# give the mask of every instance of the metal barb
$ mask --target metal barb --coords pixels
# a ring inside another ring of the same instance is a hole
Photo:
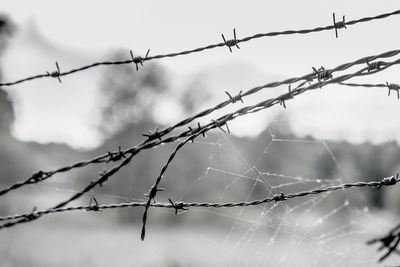
[[[178,215],[178,212],[178,210],[186,211],[189,209],[184,206],[184,202],[173,202],[169,197],[169,201],[174,209],[175,209],[175,215]],[[181,213],[179,213],[180,214],[185,213],[183,212]]]
[[[381,243],[381,245],[378,249],[378,251],[380,251],[384,249],[388,250],[379,258],[378,262],[382,262],[383,261],[393,253],[395,253],[399,254],[399,250],[397,248],[400,242],[400,224],[399,224],[393,228],[388,234],[384,236],[379,238],[375,238],[367,242],[367,245],[371,245],[377,243]]]
[[[25,219],[28,220],[33,220],[37,218],[39,216],[36,213],[37,208],[36,206],[32,209],[31,213],[24,215]]]
[[[312,67],[312,68],[314,72],[317,76],[318,82],[325,81],[333,78],[333,76],[331,70],[327,70],[322,65],[318,70],[314,67]]]
[[[395,185],[397,182],[399,178],[399,173],[397,173],[396,176],[392,176],[383,178],[380,183],[377,187],[377,189],[380,189],[381,186],[388,186]]]
[[[100,172],[99,172],[98,176],[99,174],[99,176],[102,180],[95,182],[97,181],[91,181],[90,184],[93,185],[99,184],[98,185],[100,186],[98,187],[103,187],[103,180],[104,182],[103,178],[104,180],[107,176],[105,175],[107,175],[107,171],[108,170],[104,169]]]
[[[138,65],[139,63],[142,67],[143,66],[143,62],[146,60],[147,60],[150,50],[151,49],[148,49],[146,54],[144,58],[140,56],[134,57],[133,54],[132,50],[130,50],[130,54],[132,62],[135,63],[136,67],[137,72],[139,69]]]
[[[230,133],[230,130],[228,126],[226,121],[214,120],[211,121],[216,125],[214,126],[218,127],[222,132],[226,133]],[[227,131],[222,128],[222,126],[223,126],[226,125]]]
[[[399,85],[394,83],[390,83],[386,82],[386,84],[388,88],[388,96],[390,96],[391,89],[392,90],[393,90],[397,92],[397,98],[400,99],[400,87]]]
[[[148,142],[149,141],[156,139],[159,139],[161,142],[162,138],[161,140],[162,135],[160,134],[159,129],[157,126],[154,131],[150,131],[147,133],[143,133],[142,135],[148,138]]]
[[[124,152],[124,150],[123,152],[120,145],[118,148],[118,152],[112,152],[108,151],[107,154],[108,152],[108,157],[109,157],[106,162],[107,163],[111,162],[111,161],[115,162],[120,160],[124,158],[126,158],[126,156]]]
[[[232,46],[236,46],[239,50],[241,48],[238,45],[238,41],[236,37],[236,32],[235,28],[233,29],[234,39],[226,40],[223,34],[221,34],[224,42],[225,44],[229,49],[232,54],[232,50],[231,48]]]
[[[156,187],[158,186],[154,185],[150,188],[149,192],[144,194],[145,196],[149,198],[150,202],[152,199],[155,203],[155,198],[158,192],[164,191],[166,189],[162,188],[158,188]]]
[[[61,72],[57,61],[54,63],[56,64],[56,68],[57,70],[51,73],[47,72],[47,75],[51,77],[57,78],[60,83],[62,83],[61,79],[60,78]]]
[[[287,99],[293,99],[294,97],[292,94],[291,86],[289,83],[288,88],[288,95]]]
[[[38,172],[32,175],[29,180],[29,183],[37,183],[41,181],[46,178],[47,173],[46,173],[42,171],[38,171]]]
[[[232,103],[236,103],[237,101],[241,101],[243,104],[244,102],[242,98],[242,90],[240,90],[239,94],[235,96],[233,96],[227,91],[225,91],[225,92],[228,96],[230,100]]]
[[[380,61],[376,61],[371,63],[367,62],[368,67],[367,72],[370,72],[376,70],[380,70],[380,69],[382,62]]]
[[[338,38],[338,29],[345,28],[347,29],[345,20],[345,16],[344,15],[342,21],[340,21],[336,22],[335,13],[333,13],[333,26],[334,24],[336,38]]]
[[[197,125],[198,126],[197,131],[201,131],[202,129],[201,124],[200,126],[200,122],[198,122]],[[204,138],[206,138],[206,136],[205,132],[203,132],[201,133]]]
[[[279,102],[280,106],[281,105],[286,109],[285,99],[280,99]]]
[[[92,196],[89,202],[89,204],[87,208],[87,211],[101,211],[99,207],[99,204],[97,200],[94,196]]]
[[[283,106],[286,110],[286,106],[285,101],[293,98],[291,87],[291,85],[288,86],[288,91],[287,95],[282,95],[281,99],[279,100],[279,104]]]
[[[273,200],[276,202],[278,202],[283,201],[287,199],[284,193],[282,192],[279,194],[277,194],[273,196]]]
[[[191,134],[193,134],[196,130],[195,131],[192,127],[188,126],[188,129]],[[191,142],[194,143],[194,139],[192,139]]]
[[[225,122],[225,125],[227,129],[227,131],[230,135],[231,132],[227,122]]]

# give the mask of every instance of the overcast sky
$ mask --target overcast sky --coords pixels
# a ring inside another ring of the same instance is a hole
[[[128,58],[130,49],[143,55],[150,48],[153,55],[184,50],[221,41],[221,33],[230,38],[235,27],[239,38],[257,33],[324,26],[332,24],[332,12],[336,12],[337,18],[345,14],[348,20],[385,13],[399,9],[398,1],[323,1],[319,0],[293,1],[179,1],[30,1],[2,0],[2,10],[16,23],[18,30],[4,56],[2,67],[5,82],[26,76],[55,70],[54,62],[58,61],[63,71],[100,60],[108,59],[113,50],[126,49]],[[225,47],[193,55],[157,61],[166,68],[174,81],[185,80],[197,73],[212,70],[213,75],[211,87],[220,92],[221,98],[215,98],[214,104],[226,97],[223,92],[231,87],[233,92],[278,79],[310,73],[312,66],[330,68],[345,62],[399,48],[400,37],[397,33],[400,22],[400,16],[394,16],[386,19],[354,25],[339,31],[339,39],[335,38],[334,31],[259,39],[242,44],[232,53]],[[43,79],[7,88],[16,102],[16,121],[13,131],[15,136],[23,140],[32,140],[42,142],[64,142],[76,147],[92,147],[98,145],[101,140],[95,127],[99,117],[97,86],[103,69],[98,68],[64,77],[62,84],[50,79]],[[288,103],[289,108],[283,114],[298,134],[311,134],[320,139],[345,139],[356,142],[368,141],[379,142],[391,140],[400,141],[400,130],[398,118],[400,103],[394,96],[387,98],[387,91],[380,89],[357,89],[332,86],[324,90],[319,90],[300,97]],[[267,125],[266,112],[246,121],[246,127],[241,119],[233,125],[234,131],[240,134],[249,134],[257,131],[243,129],[256,127],[260,121]],[[382,74],[363,79],[369,83],[400,82],[397,66]],[[178,118],[170,113],[168,123]],[[270,114],[279,112],[275,109]]]

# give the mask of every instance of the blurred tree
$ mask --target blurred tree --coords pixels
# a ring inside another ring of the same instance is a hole
[[[0,136],[9,136],[10,134],[10,127],[14,120],[14,112],[12,104],[13,103],[9,100],[8,95],[4,90],[0,89]]]
[[[192,114],[197,111],[198,111],[201,106],[211,99],[211,94],[210,94],[207,86],[203,80],[199,77],[192,80],[185,86],[185,90],[181,98],[181,102],[186,113],[188,114]]]
[[[144,122],[152,122],[154,106],[168,87],[167,83],[168,81],[164,70],[157,64],[147,63],[137,71],[135,64],[119,65],[114,68],[108,68],[104,73],[104,77],[101,83],[102,105],[102,116],[100,130],[107,136],[115,133],[132,124]],[[119,60],[126,59],[125,53],[119,52],[113,56],[113,60]]]
[[[10,127],[14,119],[14,112],[12,104],[6,91],[0,88],[0,135],[4,135],[9,136],[10,134]],[[1,56],[5,49],[7,44],[8,44],[8,40],[14,31],[16,27],[14,25],[8,17],[4,15],[0,15],[0,62],[1,60]],[[0,70],[0,80],[2,80],[1,69]]]
[[[10,127],[14,120],[14,112],[12,104],[6,91],[0,88],[0,166],[1,182],[6,184],[13,180],[13,178],[17,176],[18,170],[14,163],[16,158],[16,154],[10,153],[12,141],[13,141],[10,132]],[[6,16],[0,14],[0,64],[1,62],[1,56],[5,49],[8,43],[8,40],[14,31],[14,26],[10,19]],[[7,212],[9,203],[6,201],[2,201],[0,204],[0,212],[4,213]],[[0,82],[2,79],[2,72],[0,68]]]
[[[15,26],[7,16],[5,15],[0,14],[0,56],[6,47],[7,43],[7,42],[10,36],[14,33],[15,29]]]

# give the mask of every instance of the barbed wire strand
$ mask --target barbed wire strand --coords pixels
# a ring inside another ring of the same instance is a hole
[[[390,96],[391,91],[395,91],[397,94],[397,98],[400,99],[400,85],[395,83],[390,83],[386,82],[386,84],[368,84],[350,83],[338,83],[341,85],[353,87],[357,87],[372,88],[380,88],[384,87],[388,88],[388,96]]]
[[[77,193],[69,199],[59,204],[52,209],[62,207],[66,205],[72,201],[78,198],[95,187],[96,185],[101,184],[109,178],[113,174],[123,166],[127,164],[133,156],[135,154],[131,154],[131,156],[124,160],[121,164],[105,173],[106,174],[102,174],[98,180],[90,184],[82,191]],[[287,96],[281,96],[276,98],[277,102],[273,101],[264,101],[254,106],[239,110],[236,115],[238,116],[243,115],[247,113],[252,113],[268,107],[280,102],[283,98],[287,98]],[[226,121],[236,118],[235,114],[230,113],[223,118],[223,122],[220,118],[218,121],[214,121],[205,127],[209,127],[208,131],[213,128],[218,127],[223,123],[226,123]],[[37,219],[38,217],[31,216],[18,220],[20,221],[10,222],[0,226],[0,229],[12,226],[18,224],[31,221]],[[323,85],[314,85],[308,86],[311,88],[320,88],[320,87],[332,82],[334,81],[323,82]],[[361,69],[363,70],[358,71],[358,75],[362,75],[362,72],[366,70],[366,68]],[[347,75],[347,78],[355,77],[356,73],[351,75]],[[385,67],[387,67],[393,64],[392,62]],[[300,93],[305,91],[303,88]],[[295,90],[294,93],[298,94]],[[342,81],[345,79],[339,79]],[[258,105],[258,109],[254,109],[257,107]],[[263,105],[265,107],[259,107]]]
[[[279,96],[275,98],[266,100],[252,106],[248,106],[214,120],[202,128],[200,127],[194,131],[206,133],[205,132],[225,124],[229,121],[246,114],[254,113],[272,106],[288,99],[290,99],[297,95],[301,94],[308,90],[319,88],[331,83],[338,83],[357,76],[368,75],[385,70],[387,68],[400,63],[400,58],[398,60],[385,64],[385,66],[373,72],[364,72],[369,68],[365,67],[352,74],[343,75],[339,77],[330,80],[320,81],[305,88],[299,88],[288,93]],[[129,163],[133,156],[137,154],[140,150],[137,150],[136,153],[132,153],[119,164],[105,172],[101,174],[97,180],[93,181],[81,191],[73,195],[73,196],[50,209],[60,208],[66,205],[80,197],[91,190],[97,185],[101,185],[120,169]],[[0,229],[37,219],[39,217],[30,217],[28,218],[24,218],[18,221],[6,223],[0,227]]]
[[[127,165],[136,154],[132,153],[122,161],[118,164],[112,168],[100,174],[98,179],[89,183],[84,189],[76,193],[66,200],[64,200],[48,210],[56,209],[61,208],[65,206],[71,202],[79,198],[91,190],[98,185],[102,186],[103,183],[107,181],[110,177],[116,173],[123,167]],[[20,219],[19,221],[11,222],[5,224],[0,226],[0,229],[7,228],[18,224],[23,223],[29,222],[40,218],[40,216],[35,216],[31,215]]]
[[[132,52],[130,52],[130,58],[126,60],[97,62],[67,71],[61,72],[57,61],[56,63],[57,70],[53,72],[47,72],[44,74],[40,74],[28,77],[11,82],[0,83],[0,86],[11,86],[36,79],[45,78],[56,78],[61,82],[60,77],[65,76],[99,66],[130,64],[142,64],[146,61],[165,58],[169,58],[186,55],[225,46],[229,48],[234,45],[256,39],[266,37],[272,37],[282,35],[305,34],[330,30],[335,29],[336,35],[337,38],[337,29],[356,24],[381,19],[400,14],[400,10],[395,10],[395,11],[370,17],[366,17],[345,22],[335,22],[331,25],[310,29],[277,31],[279,32],[260,33],[240,39],[235,38],[231,40],[226,41],[216,44],[209,45],[193,49],[177,52],[152,56],[148,56],[149,49],[145,57],[133,57]]]
[[[163,166],[159,174],[154,183],[151,187],[149,191],[146,195],[148,199],[146,203],[145,208],[142,219],[142,222],[141,239],[143,241],[145,237],[146,228],[145,230],[147,220],[148,212],[150,205],[153,200],[155,201],[155,199],[157,192],[163,191],[164,189],[158,187],[159,184],[170,163],[172,162],[176,155],[179,150],[184,147],[184,145],[193,140],[200,135],[204,135],[207,131],[212,129],[213,128],[221,126],[216,124],[214,126],[206,127],[202,129],[185,140],[177,145],[177,146],[174,150],[170,155],[167,161]]]
[[[144,240],[145,236],[145,228],[147,220],[147,216],[148,210],[150,206],[151,201],[154,200],[158,192],[165,190],[157,187],[161,181],[162,177],[165,173],[170,164],[174,159],[178,151],[186,144],[190,141],[194,139],[201,134],[204,135],[204,133],[213,128],[217,127],[221,129],[222,126],[227,125],[228,121],[237,117],[233,114],[238,114],[245,113],[240,110],[233,113],[224,116],[214,121],[213,119],[214,125],[210,125],[210,128],[203,128],[202,130],[186,139],[186,140],[178,144],[177,146],[171,154],[166,162],[163,166],[159,175],[147,194],[148,198],[143,215],[142,224],[141,239]],[[317,84],[311,85],[306,88],[298,88],[293,91],[289,90],[290,91],[286,94],[280,96],[278,101],[274,101],[270,99],[266,101],[261,102],[262,110],[268,106],[268,101],[271,105],[275,102],[283,103],[284,107],[286,108],[284,100],[292,99],[295,96],[308,90],[315,89],[315,85],[316,87],[321,88],[320,82]],[[344,75],[340,77],[336,78],[336,80],[344,80],[349,79],[355,76],[365,75],[364,71],[368,69],[368,73],[372,73],[368,68],[364,68],[352,74],[348,75]],[[384,62],[384,67],[377,69],[374,73],[382,70],[396,63],[396,64],[400,64],[400,58],[399,60],[389,63]],[[247,114],[253,110],[255,106],[242,109]],[[333,81],[331,72],[324,75]],[[258,112],[261,109],[257,109]]]
[[[374,88],[387,87],[387,85],[385,84],[369,84],[353,83],[339,83],[340,85],[354,87],[359,87]]]
[[[400,180],[397,175],[383,178],[379,181],[346,183],[344,184],[330,186],[311,190],[288,194],[281,193],[262,199],[252,201],[244,202],[211,203],[209,202],[181,202],[169,203],[151,202],[149,205],[156,208],[165,208],[174,209],[178,206],[186,208],[222,208],[245,207],[255,206],[276,201],[285,201],[296,198],[336,191],[342,189],[347,189],[355,187],[361,188],[364,187],[371,187],[376,188],[384,186],[389,186],[397,184]],[[0,217],[0,221],[14,220],[31,216],[35,217],[57,213],[62,213],[66,212],[83,210],[86,211],[99,211],[103,210],[133,207],[145,207],[148,202],[129,202],[125,203],[120,203],[101,205],[97,205],[95,210],[92,205],[86,205],[69,207],[46,210],[35,211],[33,212]]]
[[[381,245],[378,249],[378,251],[380,251],[384,249],[388,250],[379,258],[378,262],[382,262],[383,261],[393,253],[396,252],[394,253],[400,254],[400,252],[397,248],[400,242],[400,223],[393,228],[389,232],[389,233],[381,237],[372,239],[367,242],[367,245],[371,245],[377,243],[381,243]]]
[[[238,95],[241,99],[256,93],[263,89],[277,87],[281,85],[289,85],[300,81],[304,81],[300,86],[304,85],[306,82],[310,82],[318,77],[318,73],[313,72],[308,74],[275,82],[271,82],[263,85],[252,88],[244,92],[241,90],[239,94],[224,101],[211,108],[206,109],[171,126],[159,131],[157,130],[152,134],[147,134],[147,139],[143,141],[139,144],[125,150],[118,149],[118,151],[109,152],[89,160],[80,161],[51,171],[39,171],[35,173],[30,177],[22,181],[19,181],[7,187],[0,190],[0,196],[4,195],[23,186],[40,182],[45,180],[58,173],[66,172],[76,168],[84,167],[93,164],[106,163],[123,159],[126,155],[139,152],[144,149],[148,149],[159,145],[163,143],[173,142],[181,138],[190,136],[195,130],[190,128],[181,134],[161,140],[160,139],[177,128],[184,126],[199,118],[209,115],[215,111],[223,108],[230,104],[235,103],[238,99]],[[375,61],[377,59],[393,57],[399,54],[400,50],[392,50],[380,54],[361,58],[354,61],[345,63],[329,70],[325,70],[332,74],[339,71],[343,71],[357,65]],[[381,61],[380,65],[384,65]]]
[[[385,66],[373,72],[364,72],[369,69],[365,67],[351,74],[343,75],[339,77],[328,80],[321,81],[304,88],[298,88],[290,92],[281,95],[275,98],[266,100],[252,106],[248,106],[231,113],[225,115],[215,120],[213,120],[208,124],[195,130],[196,132],[191,135],[198,137],[197,132],[202,134],[212,129],[226,125],[227,122],[241,116],[252,113],[258,112],[292,98],[309,90],[320,88],[329,84],[341,82],[354,77],[373,74],[384,70],[392,66],[400,63],[400,59],[391,62],[385,64]],[[93,181],[82,190],[76,193],[68,199],[47,210],[50,210],[64,207],[74,200],[75,200],[91,190],[97,185],[101,185],[109,179],[114,174],[124,166],[128,164],[135,154],[139,153],[139,149],[136,153],[132,153],[119,164],[101,174],[97,180]],[[41,216],[28,216],[12,222],[8,222],[0,226],[0,230],[6,228],[38,219]]]
[[[253,88],[246,91],[240,90],[242,92],[239,93],[240,99],[245,97],[256,93],[263,89],[268,88],[277,87],[281,85],[289,85],[297,82],[302,81],[308,82],[318,78],[318,73],[313,72],[305,75],[293,78],[286,79],[282,81],[269,83],[259,86]],[[220,103],[213,107],[202,111],[198,113],[193,116],[181,121],[174,125],[158,132],[162,136],[167,134],[171,132],[175,129],[186,125],[196,119],[203,117],[232,103],[235,103],[237,98],[231,97],[225,101]],[[375,61],[376,59],[392,57],[398,55],[400,52],[400,50],[391,50],[377,55],[364,57],[354,61],[345,63],[329,70],[330,73],[333,74],[339,71],[343,71],[360,64],[364,64]]]

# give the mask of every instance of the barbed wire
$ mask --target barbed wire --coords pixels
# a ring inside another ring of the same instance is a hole
[[[304,88],[299,87],[277,97],[268,99],[254,105],[248,106],[222,116],[217,119],[212,121],[206,125],[200,126],[196,129],[191,129],[176,136],[170,137],[169,138],[177,138],[177,136],[182,136],[186,133],[189,133],[189,138],[179,144],[170,156],[167,162],[163,167],[161,171],[161,175],[157,178],[150,190],[148,195],[149,199],[146,203],[154,199],[159,190],[158,185],[162,178],[160,178],[174,158],[178,150],[189,141],[193,140],[201,134],[202,135],[211,130],[217,128],[222,129],[222,126],[227,125],[227,122],[244,115],[261,111],[262,110],[273,106],[277,104],[281,104],[288,100],[309,90],[317,89],[330,84],[343,82],[354,77],[369,75],[382,71],[394,65],[400,64],[400,59],[390,62],[384,62],[383,67],[380,68],[373,71],[369,71],[367,66],[353,73],[344,75],[334,78],[332,76],[331,70],[320,69],[316,74],[319,81]],[[126,157],[118,164],[112,168],[100,174],[98,178],[85,187],[81,191],[77,192],[69,198],[59,203],[55,206],[47,210],[51,210],[61,208],[67,205],[71,202],[79,198],[91,190],[98,185],[101,185],[106,182],[109,178],[123,167],[127,165],[134,156],[142,150],[137,150]],[[38,219],[40,215],[34,216],[25,217],[15,221],[10,222],[0,225],[0,229],[11,227],[15,225],[32,221]],[[144,226],[147,219],[147,211],[150,205],[147,205],[143,218],[143,224]],[[144,147],[152,143],[148,143],[143,146]]]
[[[400,180],[397,174],[392,176],[386,177],[378,181],[366,182],[361,182],[347,183],[336,185],[294,193],[285,194],[281,192],[270,197],[253,201],[241,202],[212,203],[208,202],[182,202],[184,201],[166,203],[154,202],[149,203],[150,207],[175,209],[192,208],[223,208],[244,207],[257,206],[265,203],[286,201],[290,199],[336,191],[342,189],[347,189],[355,187],[361,188],[364,187],[372,187],[378,189],[383,186],[389,186],[396,185]],[[96,204],[94,205],[86,205],[69,207],[37,211],[39,210],[33,210],[32,212],[0,217],[0,221],[6,221],[29,217],[31,216],[35,217],[57,213],[62,213],[66,212],[83,210],[86,211],[100,211],[109,209],[113,209],[133,207],[144,207],[149,204],[146,202],[128,202],[126,203],[120,203],[101,205]]]
[[[395,83],[390,83],[386,82],[386,84],[368,84],[350,83],[338,83],[341,85],[353,87],[357,87],[374,88],[378,88],[387,87],[388,89],[388,96],[390,96],[391,91],[395,91],[397,94],[397,98],[400,99],[400,85]]]
[[[165,166],[168,166],[174,157],[178,149],[179,149],[190,140],[192,140],[196,137],[214,128],[219,128],[224,125],[230,120],[234,119],[239,116],[260,111],[261,110],[275,105],[288,98],[287,94],[284,94],[276,98],[267,100],[255,105],[246,107],[238,110],[238,111],[228,114],[213,121],[199,129],[197,133],[193,135],[182,143],[178,145],[178,148],[173,152],[173,156],[170,156],[169,160]],[[101,175],[97,181],[93,181],[86,187],[82,191],[77,193],[69,199],[60,203],[51,209],[56,209],[64,206],[68,204],[72,201],[78,198],[95,187],[95,186],[103,183],[112,175],[129,162],[133,155],[129,156],[131,157],[125,159],[122,163]],[[306,88],[298,88],[290,93],[294,94],[291,98],[295,95],[298,95],[308,90],[319,88],[328,84],[346,80],[356,76],[367,75],[371,73],[364,73],[367,69],[366,67],[352,74],[344,75],[328,81],[320,82],[311,85]],[[15,222],[7,223],[0,227],[0,229],[22,223],[34,220],[39,217],[31,216]],[[381,71],[395,64],[400,64],[400,59],[393,62],[387,63],[385,67],[375,72]],[[149,190],[153,191],[151,199],[154,199],[156,192],[158,192],[157,187],[153,187],[157,190]],[[162,171],[164,174],[166,167]]]
[[[180,56],[187,55],[217,48],[227,46],[232,53],[231,46],[238,46],[238,44],[265,37],[272,37],[282,35],[305,34],[330,30],[335,29],[336,39],[338,36],[338,29],[345,28],[350,25],[381,19],[400,14],[400,10],[395,10],[395,11],[370,17],[366,17],[345,22],[344,17],[342,21],[336,21],[335,17],[335,13],[333,13],[333,24],[326,26],[300,30],[288,30],[275,32],[261,33],[239,39],[241,38],[236,38],[236,31],[234,28],[234,38],[227,41],[222,33],[223,42],[209,45],[179,52],[175,52],[166,54],[161,54],[153,56],[149,56],[149,49],[147,52],[145,57],[138,56],[134,58],[132,51],[130,51],[130,58],[125,60],[111,61],[105,61],[97,62],[63,72],[60,69],[58,62],[56,62],[56,71],[36,75],[24,78],[11,82],[0,83],[0,86],[11,86],[36,79],[45,78],[56,78],[61,83],[61,77],[65,76],[99,66],[119,65],[126,64],[135,64],[138,71],[138,64],[143,65],[143,63],[147,61],[165,58],[170,58]]]
[[[0,196],[4,195],[23,186],[41,182],[49,178],[58,173],[66,172],[70,170],[87,166],[93,164],[106,163],[118,161],[123,159],[130,154],[135,154],[144,149],[148,149],[159,145],[163,143],[173,142],[181,138],[187,137],[196,132],[201,130],[200,124],[197,128],[190,128],[186,131],[182,132],[181,134],[162,139],[166,135],[178,128],[189,124],[199,118],[209,115],[215,111],[223,108],[240,100],[246,97],[256,93],[263,89],[277,87],[283,85],[289,85],[303,81],[298,87],[300,87],[307,83],[310,83],[316,79],[321,80],[322,76],[332,76],[335,72],[343,71],[360,64],[366,64],[369,66],[364,69],[368,74],[372,74],[384,67],[386,63],[378,60],[380,68],[371,71],[370,65],[377,59],[389,58],[400,54],[400,50],[392,50],[376,55],[364,57],[351,62],[345,63],[331,69],[315,70],[311,73],[304,75],[275,82],[271,82],[263,85],[252,88],[246,91],[240,90],[238,95],[233,96],[226,92],[230,98],[210,108],[204,110],[177,123],[171,126],[161,130],[156,129],[152,132],[144,134],[147,139],[132,147],[125,150],[120,148],[116,151],[110,152],[96,157],[92,159],[81,161],[50,171],[39,171],[35,173],[30,177],[22,181],[17,182],[7,187],[0,190]],[[281,103],[285,105],[284,99]]]
[[[229,98],[213,107],[206,109],[171,126],[162,130],[156,129],[142,135],[147,138],[140,143],[128,149],[109,152],[91,159],[77,162],[51,171],[38,171],[26,180],[17,182],[6,188],[0,190],[0,197],[23,186],[44,181],[56,174],[87,166],[93,164],[115,162],[120,162],[102,173],[82,189],[67,199],[46,210],[37,210],[35,206],[30,213],[0,216],[0,221],[7,221],[0,226],[0,230],[24,223],[33,221],[45,215],[81,210],[90,211],[98,211],[130,207],[144,207],[142,222],[141,240],[145,238],[149,207],[173,209],[177,215],[179,210],[187,210],[191,208],[227,208],[256,206],[272,202],[277,203],[303,197],[352,188],[372,187],[378,189],[382,187],[395,185],[400,181],[399,174],[383,178],[379,181],[347,183],[287,194],[281,192],[265,198],[252,201],[236,202],[189,202],[179,201],[175,202],[169,199],[169,203],[157,202],[155,198],[158,192],[165,190],[159,187],[165,173],[177,154],[186,144],[211,130],[218,128],[224,132],[230,133],[228,122],[241,116],[257,112],[279,104],[287,109],[286,102],[307,91],[321,88],[327,85],[334,84],[354,87],[377,88],[387,88],[389,97],[392,91],[397,92],[397,98],[400,99],[400,85],[395,83],[375,84],[349,83],[344,82],[354,77],[370,75],[384,70],[392,66],[400,64],[400,59],[389,62],[373,60],[392,57],[399,54],[400,50],[393,50],[374,56],[367,57],[329,69],[321,67],[306,75],[270,83],[250,89],[246,91],[241,90],[235,95],[225,91]],[[90,200],[89,205],[67,207],[71,202],[78,199],[97,186],[102,186],[105,182],[122,168],[130,163],[133,157],[143,150],[152,148],[160,144],[178,141],[182,138],[187,138],[178,144],[162,167],[160,172],[146,195],[147,201],[139,202],[117,203],[100,205],[93,195]],[[146,61],[186,55],[225,46],[232,52],[232,47],[241,48],[237,45],[261,37],[297,34],[304,34],[334,29],[338,39],[338,30],[359,23],[388,17],[400,14],[400,9],[393,12],[346,22],[344,15],[342,21],[337,21],[333,12],[333,25],[311,29],[264,33],[258,34],[241,39],[237,38],[235,28],[233,32],[234,38],[227,40],[222,33],[223,42],[180,52],[150,56],[148,50],[145,57],[138,56],[134,57],[130,50],[131,59],[119,61],[102,61],[63,72],[56,61],[56,71],[48,72],[7,83],[0,83],[0,86],[10,86],[36,79],[52,77],[57,79],[61,83],[61,77],[102,65],[136,64],[136,69]],[[169,133],[178,128],[189,124],[199,118],[209,115],[215,111],[240,101],[244,104],[243,98],[256,93],[263,89],[276,87],[281,85],[289,85],[289,91],[276,97],[264,100],[254,105],[244,107],[220,117],[202,126],[198,123],[196,128],[189,127],[185,131],[165,138]],[[386,235],[370,240],[367,244],[381,243],[378,251],[386,249],[384,255],[379,258],[379,263],[394,253],[400,254],[398,247],[400,240],[400,223]],[[367,66],[350,73],[333,78],[334,73],[346,70],[360,64],[367,64]],[[300,83],[292,89],[291,84]]]
[[[319,88],[328,84],[333,83],[341,82],[350,78],[363,75],[368,75],[373,73],[363,73],[368,69],[365,67],[355,73],[341,76],[330,80],[313,84],[305,88],[298,88],[290,92],[289,95],[287,93],[277,97],[277,98],[265,100],[255,105],[246,107],[238,110],[238,111],[223,116],[216,120],[214,120],[201,128],[200,126],[197,130],[199,134],[197,136],[217,127],[219,128],[224,125],[229,121],[243,115],[253,113],[272,106],[302,93],[308,90]],[[91,190],[97,185],[101,185],[106,181],[121,168],[129,163],[133,156],[139,152],[137,149],[136,153],[132,153],[129,157],[125,158],[121,163],[101,174],[97,180],[93,181],[82,190],[83,191],[78,192],[68,199],[58,204],[54,207],[49,209],[50,210],[63,207],[82,196]],[[13,222],[9,222],[1,226],[0,229],[35,220],[41,216],[29,216]],[[395,64],[400,64],[400,59],[393,62],[387,63],[384,68],[374,71],[379,72]],[[174,157],[170,157],[170,162]]]
[[[289,85],[298,82],[302,81],[309,82],[313,81],[314,79],[318,79],[321,73],[313,71],[314,72],[301,76],[293,78],[286,79],[282,81],[269,83],[259,86],[253,88],[246,91],[240,90],[238,95],[234,97],[230,96],[228,100],[222,102],[211,108],[202,111],[188,118],[183,120],[172,126],[159,131],[158,132],[159,135],[163,136],[171,132],[175,129],[186,125],[194,120],[205,116],[210,114],[215,111],[225,107],[230,104],[236,103],[238,99],[239,100],[256,93],[263,89],[277,87],[283,85]],[[395,56],[399,54],[400,50],[391,50],[377,55],[364,57],[354,61],[345,63],[331,69],[324,71],[333,74],[339,71],[343,71],[357,65],[364,64],[383,58],[387,58]],[[304,83],[300,85],[301,87]]]
[[[59,203],[53,207],[47,210],[49,210],[61,208],[84,195],[86,193],[92,190],[97,185],[101,186],[105,182],[113,175],[130,162],[130,160],[137,154],[132,153],[122,161],[118,164],[104,172],[100,174],[98,180],[92,181],[80,191],[76,193],[69,198]],[[18,221],[12,222],[7,223],[3,225],[0,225],[0,229],[7,228],[15,225],[32,221],[37,219],[41,217],[41,215],[36,216],[32,216],[24,217]]]
[[[400,254],[400,252],[397,248],[400,242],[400,224],[398,224],[391,230],[390,230],[388,234],[383,236],[384,237],[375,238],[371,240],[368,241],[367,244],[370,245],[377,243],[381,243],[381,245],[378,249],[378,251],[380,251],[386,249],[388,250],[379,258],[378,262],[381,262],[391,255],[393,253],[395,253]]]
[[[354,83],[338,83],[341,85],[353,87],[360,87],[373,88],[377,87],[375,88],[387,87],[387,85],[385,84],[370,84]]]
[[[225,132],[222,128],[222,126],[226,126],[229,133],[227,122],[236,118],[242,115],[257,112],[277,104],[282,104],[286,109],[285,101],[290,99],[309,90],[316,89],[331,83],[338,83],[351,78],[358,76],[368,75],[372,73],[376,73],[396,64],[400,64],[400,59],[392,62],[383,62],[383,67],[372,71],[367,67],[361,69],[351,74],[343,75],[334,79],[329,71],[323,69],[324,75],[318,77],[318,83],[309,86],[304,88],[299,87],[294,90],[289,89],[288,93],[280,95],[279,97],[266,100],[252,106],[248,106],[214,120],[208,125],[200,131],[186,139],[186,140],[178,144],[174,151],[170,155],[167,161],[163,166],[159,175],[147,194],[148,200],[146,204],[144,214],[143,212],[141,238],[143,241],[145,237],[145,228],[147,220],[147,214],[150,206],[150,202],[155,199],[157,193],[164,190],[157,187],[158,186],[169,165],[175,157],[178,151],[186,144],[194,139],[201,134],[204,135],[204,133],[213,128],[219,128]],[[320,81],[325,80],[324,83]]]
[[[184,145],[193,140],[200,135],[204,135],[206,132],[212,128],[219,127],[221,126],[216,121],[214,126],[206,127],[202,129],[196,133],[192,135],[184,141],[178,144],[176,148],[174,150],[170,155],[167,161],[163,166],[160,173],[157,178],[153,185],[151,187],[149,191],[146,195],[148,199],[145,206],[145,210],[143,214],[142,220],[142,224],[141,239],[144,240],[145,236],[145,228],[147,220],[147,215],[149,207],[150,207],[151,201],[155,200],[155,199],[157,192],[164,191],[164,189],[158,187],[164,174],[168,168],[170,163],[172,162],[176,155],[179,150],[184,147]]]

